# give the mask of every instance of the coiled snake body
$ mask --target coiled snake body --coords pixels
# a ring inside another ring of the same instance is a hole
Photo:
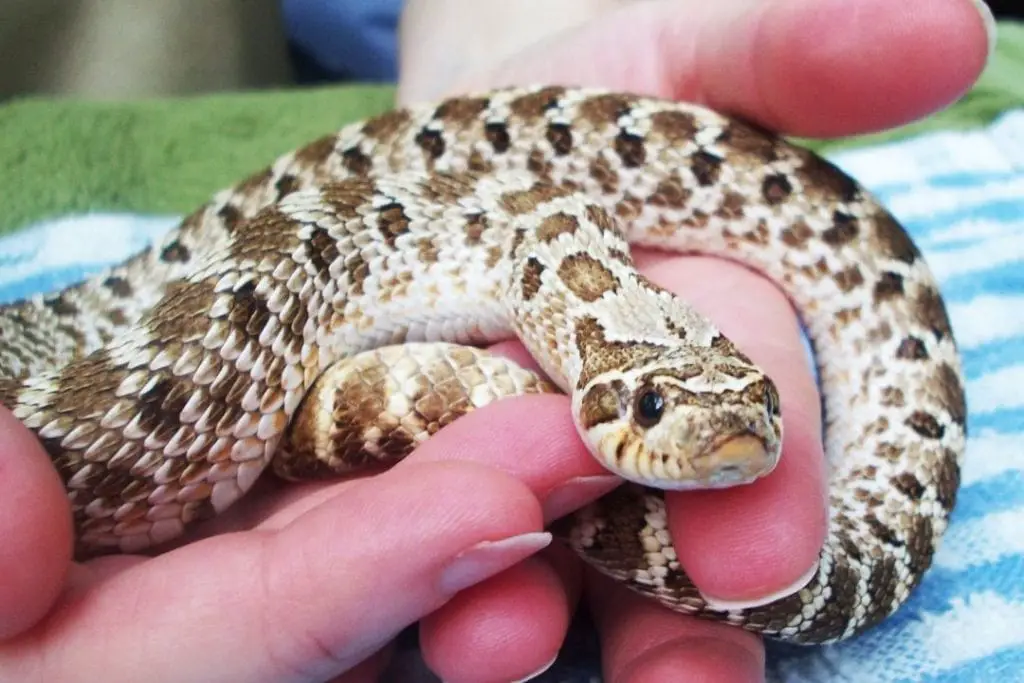
[[[0,401],[41,438],[66,482],[75,517],[79,556],[138,550],[174,537],[190,522],[223,510],[246,491],[270,462],[286,477],[318,476],[368,462],[394,460],[463,412],[505,395],[552,390],[531,372],[464,346],[519,336],[555,384],[570,394],[579,433],[606,467],[632,481],[563,523],[564,535],[586,561],[664,604],[799,643],[839,640],[880,621],[903,602],[929,565],[954,503],[965,436],[965,411],[959,361],[942,300],[918,251],[895,220],[852,180],[812,153],[699,107],[616,93],[552,87],[503,90],[390,112],[316,141],[214,198],[148,251],[82,285],[0,309]],[[702,252],[742,261],[776,281],[797,305],[814,343],[826,412],[826,444],[831,480],[828,536],[815,573],[803,589],[758,608],[717,612],[706,605],[678,565],[659,490],[734,485],[767,474],[777,462],[782,431],[774,384],[708,321],[633,270],[629,243],[683,252]]]

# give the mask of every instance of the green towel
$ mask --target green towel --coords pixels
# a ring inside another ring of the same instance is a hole
[[[102,102],[37,99],[15,100],[0,106],[0,184],[4,189],[4,208],[0,220],[0,234],[11,232],[33,221],[89,211],[118,211],[147,214],[184,214],[204,202],[214,193],[264,166],[283,153],[347,123],[393,107],[393,88],[361,85],[125,102]],[[801,141],[821,151],[897,137],[938,128],[956,128],[983,124],[1003,110],[1024,104],[1024,25],[1002,22],[997,53],[977,86],[959,104],[926,120],[885,134],[835,141]]]

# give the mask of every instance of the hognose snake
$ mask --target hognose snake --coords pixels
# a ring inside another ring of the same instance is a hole
[[[878,623],[902,603],[927,569],[955,500],[965,436],[965,408],[958,354],[936,285],[907,234],[862,188],[820,157],[752,127],[695,106],[601,91],[549,87],[502,90],[394,111],[353,125],[287,155],[191,214],[162,243],[82,285],[0,308],[0,401],[39,436],[64,479],[73,506],[79,556],[140,549],[176,537],[191,522],[221,511],[246,492],[272,459],[279,474],[300,478],[397,458],[463,412],[506,395],[554,389],[532,373],[467,346],[518,335],[557,387],[571,394],[577,428],[600,462],[631,482],[560,524],[571,545],[597,568],[678,611],[701,614],[794,642],[830,642]],[[724,256],[756,268],[780,285],[798,308],[814,343],[826,412],[826,446],[831,476],[828,538],[807,587],[762,607],[717,613],[706,606],[676,561],[659,490],[734,485],[765,475],[777,461],[782,430],[774,384],[707,320],[633,270],[628,244]]]

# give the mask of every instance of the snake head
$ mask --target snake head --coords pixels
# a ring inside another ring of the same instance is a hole
[[[655,488],[669,490],[719,488],[748,483],[770,472],[777,464],[781,449],[782,429],[778,393],[772,381],[741,354],[723,353],[719,350],[686,348],[634,367],[601,373],[590,380],[572,399],[577,428],[595,456],[612,471],[625,479]]]

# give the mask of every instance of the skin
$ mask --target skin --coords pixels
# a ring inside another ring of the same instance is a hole
[[[63,490],[43,451],[7,411],[0,409],[0,656],[0,680],[94,680],[102,669],[104,680],[373,681],[386,663],[393,636],[420,619],[424,657],[446,682],[514,681],[540,669],[557,652],[572,612],[582,600],[593,613],[601,634],[605,679],[614,683],[674,681],[756,682],[764,677],[764,652],[757,637],[736,629],[673,615],[586,571],[559,547],[540,552],[514,543],[476,555],[475,574],[460,571],[462,590],[453,595],[444,573],[455,559],[479,543],[542,530],[544,523],[613,487],[573,433],[566,397],[542,396],[507,400],[455,422],[386,474],[336,483],[285,487],[266,480],[240,504],[160,557],[114,557],[79,564],[70,562],[70,522]],[[403,24],[403,101],[492,85],[545,81],[598,85],[699,101],[795,135],[837,135],[874,130],[914,119],[951,103],[975,81],[987,56],[987,39],[981,18],[968,0],[933,0],[926,5],[872,0],[747,0],[566,3],[568,16],[549,24],[524,0],[519,16],[488,22],[446,1],[427,4],[411,0]],[[741,267],[714,259],[641,254],[642,270],[704,311],[777,381],[787,433],[781,464],[770,476],[746,488],[669,496],[670,522],[684,566],[704,593],[720,599],[747,600],[785,588],[812,566],[824,534],[824,472],[817,398],[790,304],[773,285]],[[496,351],[523,359],[522,347],[505,342]]]

